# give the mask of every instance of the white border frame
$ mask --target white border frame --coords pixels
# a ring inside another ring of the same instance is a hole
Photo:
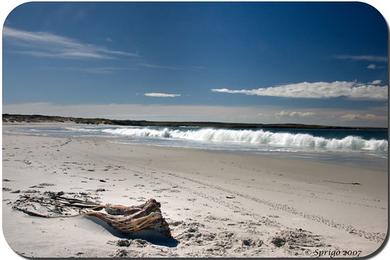
[[[24,3],[33,2],[109,2],[108,0],[104,1],[100,0],[87,0],[81,1],[73,0],[69,1],[51,0],[53,1],[45,0],[36,1],[18,0],[0,0],[0,17],[1,31],[8,15],[18,6]],[[352,1],[349,0],[345,1],[320,1],[316,0],[308,1],[293,1],[289,0],[285,1],[277,0],[272,2],[362,2],[370,5],[377,9],[384,17],[389,27],[390,15],[390,2],[386,0],[374,0]],[[16,254],[7,243],[3,234],[2,223],[2,205],[0,208],[0,221],[1,225],[0,229],[1,233],[0,236],[0,259],[4,259],[17,260],[24,259],[23,257]],[[389,241],[385,241],[386,245],[379,253],[375,254],[373,258],[380,260],[385,260],[390,259],[390,250]],[[1,32],[0,51],[0,83],[2,87],[3,78],[2,71],[3,73],[2,64],[2,34]],[[211,2],[206,0],[188,1],[184,0],[180,1],[172,0],[168,2]],[[135,1],[138,2],[166,2],[168,1],[155,0],[153,1]],[[247,2],[270,2],[272,1],[254,1],[248,0]],[[132,2],[130,1],[116,0],[115,2]],[[214,1],[217,2],[238,2],[236,1]],[[0,196],[1,204],[2,202],[2,193],[1,191]],[[0,91],[0,98],[2,101],[2,91]],[[0,142],[2,145],[2,135],[0,135]],[[2,173],[2,161],[1,159],[0,164]],[[1,157],[2,159],[2,150],[0,150]],[[2,115],[2,105],[0,109]],[[0,122],[0,126],[2,127],[2,122]]]

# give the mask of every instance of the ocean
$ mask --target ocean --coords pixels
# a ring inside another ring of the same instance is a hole
[[[55,127],[23,128],[20,130],[32,134],[58,136],[84,136],[105,137],[112,138],[119,142],[126,143],[136,143],[152,145],[220,150],[255,152],[295,152],[318,153],[324,152],[329,153],[360,153],[374,156],[387,157],[388,151],[388,134],[386,130],[374,129],[355,130],[351,129],[322,129],[272,128],[252,130],[242,129],[222,129],[191,127],[174,127],[176,128],[163,127],[101,126],[89,126],[81,125],[78,127]]]

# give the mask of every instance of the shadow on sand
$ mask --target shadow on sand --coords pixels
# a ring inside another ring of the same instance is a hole
[[[151,230],[141,231],[143,232],[129,233],[124,233],[117,230],[112,227],[105,222],[99,219],[93,218],[95,217],[86,216],[84,217],[91,221],[103,227],[104,228],[114,236],[119,238],[126,239],[142,239],[147,241],[150,243],[161,246],[172,247],[176,247],[179,243],[179,241],[173,238],[174,237],[170,238],[166,237],[159,233]]]

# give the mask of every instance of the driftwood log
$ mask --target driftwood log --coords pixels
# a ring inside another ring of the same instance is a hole
[[[49,218],[64,217],[71,217],[83,215],[96,218],[101,220],[120,232],[132,234],[143,231],[152,231],[157,232],[169,238],[172,237],[168,223],[163,217],[160,209],[161,204],[154,199],[150,199],[143,204],[136,206],[129,206],[105,204],[101,204],[88,194],[82,193],[46,192],[42,193],[39,192],[30,194],[26,193],[22,195],[14,203],[13,208],[32,216]]]
[[[104,206],[105,212],[93,210],[88,211],[84,213],[85,215],[95,217],[105,222],[114,228],[124,233],[135,233],[147,230],[153,230],[167,237],[171,237],[170,229],[168,224],[162,216],[160,209],[161,204],[152,198],[142,205],[128,207],[121,205],[112,205],[108,204]]]

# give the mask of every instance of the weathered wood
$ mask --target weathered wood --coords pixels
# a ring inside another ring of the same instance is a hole
[[[145,203],[139,206],[127,207],[120,205],[107,205],[105,208],[106,212],[110,212],[110,214],[96,211],[88,211],[83,214],[95,217],[105,222],[114,228],[124,233],[134,233],[142,231],[151,230],[155,231],[167,237],[171,237],[170,229],[168,224],[162,216],[160,209],[160,203],[153,199],[150,199]]]
[[[167,237],[171,237],[170,229],[168,224],[163,217],[160,209],[161,204],[152,198],[143,204],[136,206],[130,206],[103,204],[92,200],[93,198],[87,194],[73,193],[64,194],[63,192],[46,192],[42,193],[38,192],[31,195],[23,194],[14,203],[13,208],[21,211],[31,216],[48,218],[65,217],[71,217],[83,215],[94,217],[103,221],[117,230],[123,233],[135,233],[148,230],[157,232]]]

